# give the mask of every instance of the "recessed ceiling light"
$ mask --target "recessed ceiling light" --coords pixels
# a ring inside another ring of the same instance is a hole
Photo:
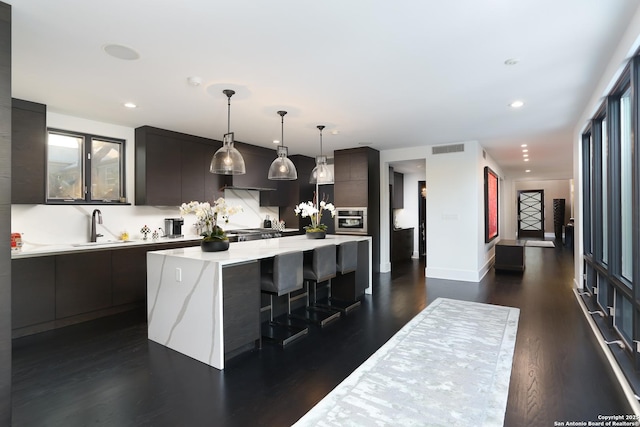
[[[335,135],[337,135],[341,132],[338,130],[334,130],[330,132],[332,133],[330,134]]]
[[[358,142],[358,145],[369,146],[373,144],[370,142]]]
[[[529,156],[528,154],[523,154],[523,158],[524,156],[525,158]]]
[[[525,162],[529,161],[529,158],[524,158],[524,160]]]
[[[520,108],[524,106],[524,102],[520,100],[517,100],[509,104],[510,107],[515,108]]]
[[[103,46],[103,50],[109,55],[115,58],[126,60],[136,60],[140,58],[140,54],[133,49],[126,46],[115,44],[109,44]]]
[[[278,140],[273,140],[274,145],[275,144],[279,144],[281,142]]]
[[[528,144],[521,144],[521,148],[522,146],[523,148],[528,146],[526,145]]]
[[[510,66],[515,65],[519,63],[519,59],[515,58],[510,58],[504,61],[504,63],[505,65]]]
[[[131,102],[128,102],[123,105],[127,108],[133,109],[138,107],[137,106],[136,104]]]
[[[522,152],[524,153],[526,153],[530,150],[526,149],[523,149]]]
[[[527,173],[530,173],[532,171],[528,169],[524,171]]]

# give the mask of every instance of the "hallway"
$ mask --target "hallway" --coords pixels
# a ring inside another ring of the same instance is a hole
[[[374,296],[368,295],[361,308],[325,329],[311,328],[309,336],[284,350],[265,344],[262,350],[243,355],[233,360],[225,371],[219,371],[147,340],[145,312],[132,312],[14,340],[13,359],[13,426],[75,426],[84,425],[129,426],[151,425],[156,426],[288,426],[299,418],[430,302],[440,296],[517,307],[521,309],[505,426],[553,426],[555,421],[595,421],[599,415],[617,415],[630,412],[572,293],[572,253],[564,247],[554,249],[526,247],[527,267],[524,275],[489,273],[480,284],[429,279],[425,281],[423,264],[415,260],[395,267],[393,273],[374,277]]]

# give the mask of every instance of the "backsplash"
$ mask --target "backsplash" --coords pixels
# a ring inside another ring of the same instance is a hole
[[[97,240],[117,240],[123,232],[127,232],[132,240],[143,239],[140,230],[146,224],[151,230],[164,229],[164,219],[181,217],[179,207],[129,206],[105,205],[11,205],[11,231],[22,233],[23,248],[27,250],[38,246],[88,242],[91,216],[94,209],[101,209],[103,224],[97,226],[97,233],[104,235]],[[243,211],[229,218],[229,224],[221,224],[225,230],[240,228],[262,228],[263,221],[268,214],[271,219],[278,219],[278,207],[259,207],[259,192],[250,190],[227,189],[224,194],[229,206],[241,206]],[[184,215],[183,235],[196,235],[194,226],[196,220],[195,215]]]

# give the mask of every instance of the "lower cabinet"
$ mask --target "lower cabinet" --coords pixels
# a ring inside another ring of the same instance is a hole
[[[22,336],[116,313],[146,302],[146,255],[148,251],[179,248],[198,245],[199,241],[164,242],[127,248],[111,249],[28,258],[13,259],[11,263],[12,269],[12,327],[15,336]]]
[[[56,262],[55,284],[56,288],[56,319],[72,316],[110,307],[112,303],[111,251],[98,251],[94,252],[78,253],[64,255],[56,255]]]
[[[128,249],[120,250],[115,250],[111,252],[112,277],[112,304],[115,305],[133,303],[146,300],[146,255],[149,249],[142,247]]]
[[[397,261],[410,260],[413,254],[414,242],[414,228],[397,229],[393,231],[392,241],[391,260],[392,262]]]
[[[14,329],[55,320],[55,257],[39,257],[11,260],[12,276],[12,312],[12,328]]]

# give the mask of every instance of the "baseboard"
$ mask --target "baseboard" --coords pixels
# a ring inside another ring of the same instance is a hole
[[[476,283],[480,281],[480,271],[461,270],[426,267],[426,277],[429,278],[461,281],[468,282],[472,282]]]

